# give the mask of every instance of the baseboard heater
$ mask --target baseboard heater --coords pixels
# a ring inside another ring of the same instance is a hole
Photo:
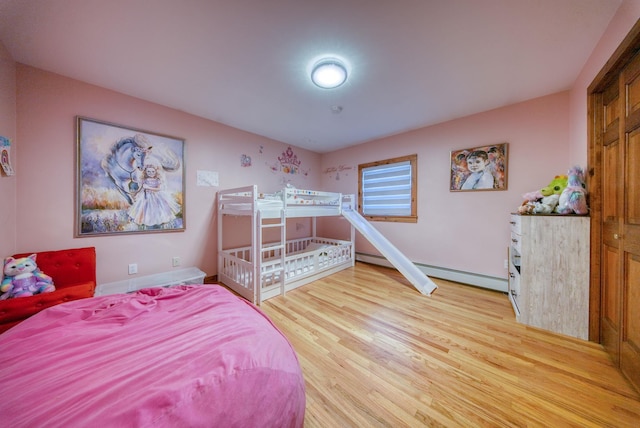
[[[500,278],[451,269],[427,265],[418,263],[414,263],[418,269],[422,271],[427,276],[479,287],[507,293],[508,289],[508,283],[507,279]],[[369,254],[356,252],[355,260],[392,268],[394,266],[383,257]]]

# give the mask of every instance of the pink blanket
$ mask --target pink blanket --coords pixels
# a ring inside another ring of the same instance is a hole
[[[47,309],[0,335],[0,425],[11,427],[299,427],[303,425],[305,406],[304,382],[296,354],[287,340],[259,309],[219,286],[200,285],[148,289],[132,294],[114,295],[73,301]]]

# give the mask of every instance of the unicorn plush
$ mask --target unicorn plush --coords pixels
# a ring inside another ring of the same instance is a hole
[[[27,257],[19,258],[8,257],[4,263],[4,278],[0,285],[0,300],[4,300],[9,298],[30,296],[41,293],[51,292],[55,290],[52,278],[41,271],[36,264],[36,253]]]
[[[561,194],[556,211],[561,214],[588,214],[586,185],[583,170],[578,166],[574,166],[569,170],[567,186]]]

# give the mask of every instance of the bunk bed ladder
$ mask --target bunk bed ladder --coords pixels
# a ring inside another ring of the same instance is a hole
[[[271,275],[272,278],[279,278],[275,283],[279,283],[280,292],[281,296],[285,294],[285,283],[286,271],[285,267],[286,245],[286,213],[284,208],[280,208],[280,218],[278,223],[264,223],[262,218],[259,215],[258,222],[260,226],[259,236],[260,250],[259,259],[262,263],[264,253],[276,251],[280,259],[278,267],[272,266],[269,271],[262,274],[267,275]],[[275,245],[264,246],[262,242],[262,230],[269,228],[280,228],[280,242]],[[259,292],[258,302],[262,303],[262,293]],[[260,280],[260,288],[262,283],[262,278],[258,277]]]

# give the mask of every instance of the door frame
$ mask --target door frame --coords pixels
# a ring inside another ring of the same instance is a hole
[[[620,73],[624,67],[640,50],[640,19],[639,19],[594,79],[587,89],[588,141],[587,160],[588,164],[587,185],[589,190],[591,230],[590,243],[590,288],[589,311],[589,340],[601,343],[601,318],[602,286],[601,282],[602,206],[603,198],[600,177],[602,177],[602,155],[599,142],[600,136],[595,127],[600,121],[602,112],[596,108],[604,90],[613,80],[617,80]]]

